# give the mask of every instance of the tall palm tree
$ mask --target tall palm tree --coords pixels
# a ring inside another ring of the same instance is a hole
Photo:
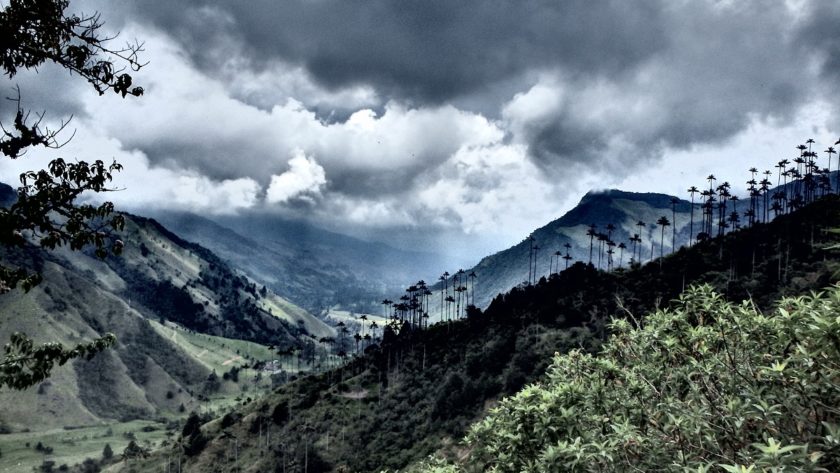
[[[667,217],[663,216],[657,220],[657,225],[661,226],[661,242],[660,249],[661,247],[660,256],[660,269],[662,265],[662,259],[664,259],[664,233],[665,227],[671,225]]]
[[[533,250],[534,250],[533,279],[533,284],[536,284],[537,280],[537,258],[538,250],[541,248],[537,245],[534,245]]]
[[[472,298],[471,305],[475,306],[475,281],[477,278],[476,272],[472,271],[471,271],[468,276],[469,280],[473,281],[472,282],[472,289],[470,293]]]
[[[572,258],[569,253],[572,246],[569,242],[567,242],[563,245],[566,250],[566,254],[563,258],[565,261],[565,268],[563,269],[568,269],[568,266],[569,262]]]
[[[620,255],[619,268],[622,268],[623,264],[623,254],[626,247],[625,243],[621,242],[618,244],[618,248],[620,252]]]
[[[696,186],[691,186],[688,190],[691,196],[690,220],[690,225],[689,246],[692,246],[693,236],[693,222],[694,202],[694,198],[695,194],[699,192]]]
[[[366,314],[363,314],[359,316],[359,317],[361,328],[361,332],[363,337],[365,333],[365,322],[367,322],[368,318]]]
[[[636,260],[636,253],[637,243],[641,241],[641,239],[638,234],[633,234],[633,236],[629,239],[633,244],[632,254],[630,262],[631,266]]]
[[[455,299],[452,295],[448,295],[445,300],[447,304],[447,321],[454,319],[454,317],[450,317],[452,310],[451,306],[452,306],[455,301]]]
[[[836,150],[832,147],[828,147],[824,152],[829,155],[828,156],[828,166],[827,171],[829,178],[829,193],[833,193],[833,188],[830,182],[831,164],[832,158],[832,154],[836,154]],[[838,169],[840,172],[840,167]],[[840,164],[837,165],[840,166]]]
[[[448,290],[448,279],[451,274],[446,271],[439,277],[444,283],[443,291],[441,295],[442,300],[441,305],[441,315],[443,318],[443,311],[444,313],[443,305],[445,297],[449,295]]]
[[[676,220],[675,218],[676,206],[680,201],[677,197],[672,197],[670,201],[672,209],[672,220],[673,224],[672,229],[672,252],[676,250]]]
[[[533,236],[529,236],[528,240],[529,252],[529,261],[528,280],[527,284],[530,285],[531,283],[532,266],[532,262],[534,255],[534,242],[535,240]]]
[[[596,237],[599,243],[598,250],[599,248],[598,259],[598,269],[601,269],[601,266],[603,250],[604,243],[606,240],[606,235],[602,233],[598,233]]]
[[[651,248],[650,261],[653,261],[654,257],[655,241],[653,240],[654,236],[654,232],[658,225],[653,223],[649,225],[650,232],[649,230],[649,235],[651,242]]]
[[[616,244],[613,240],[607,240],[606,243],[608,250],[606,251],[607,255],[607,270],[610,271],[612,270],[614,249],[612,248],[616,246]]]
[[[596,235],[596,226],[594,223],[589,225],[586,235],[590,237],[589,264],[592,264],[593,250],[594,239]]]
[[[390,315],[390,310],[391,306],[394,302],[388,299],[384,299],[381,303],[382,305],[386,307],[386,311],[385,318],[388,318]]]
[[[639,236],[638,243],[639,247],[638,260],[641,265],[642,259],[642,239],[641,235],[642,235],[645,228],[647,228],[647,224],[640,220],[636,222],[636,226],[639,227]]]

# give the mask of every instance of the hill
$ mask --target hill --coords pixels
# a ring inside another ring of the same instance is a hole
[[[611,316],[638,316],[668,305],[691,284],[706,283],[733,302],[751,298],[757,308],[770,310],[779,297],[824,287],[840,277],[838,250],[840,239],[840,201],[833,195],[774,221],[681,249],[658,263],[623,271],[604,272],[579,262],[556,276],[496,297],[484,312],[473,310],[465,321],[435,324],[427,330],[415,331],[404,325],[399,333],[386,329],[383,339],[343,369],[301,379],[226,415],[226,420],[214,420],[191,432],[190,439],[201,438],[207,442],[182,460],[189,471],[212,471],[220,466],[233,467],[234,461],[265,471],[308,465],[309,471],[371,471],[404,468],[435,452],[457,456],[462,454],[456,442],[464,435],[466,427],[502,397],[515,393],[524,386],[541,378],[553,354],[579,348],[594,353],[607,335],[607,322]],[[164,449],[153,457],[156,466],[177,450]],[[125,467],[142,469],[147,463],[139,459]],[[233,439],[237,439],[238,453],[232,456]]]
[[[153,216],[181,236],[204,246],[247,273],[251,277],[309,311],[317,314],[334,307],[361,312],[373,310],[385,295],[402,289],[403,285],[419,274],[434,274],[441,265],[442,257],[434,254],[400,250],[381,243],[368,242],[324,230],[303,222],[287,220],[276,216],[247,214],[210,219],[188,212],[159,212]]]
[[[0,297],[0,343],[5,344],[13,332],[22,331],[39,343],[50,341],[73,344],[112,332],[117,336],[117,345],[88,361],[77,360],[57,369],[49,380],[25,391],[0,391],[0,431],[7,433],[0,442],[0,466],[22,458],[24,463],[32,461],[33,450],[23,448],[24,438],[58,429],[83,429],[154,420],[156,430],[164,429],[166,420],[178,418],[195,409],[214,409],[235,402],[235,398],[271,388],[272,379],[262,376],[258,364],[279,358],[266,345],[289,347],[314,346],[318,338],[333,336],[335,331],[309,313],[254,282],[203,247],[184,241],[152,219],[126,215],[126,225],[120,236],[126,244],[122,256],[101,260],[83,252],[27,250],[3,250],[2,259],[12,264],[24,264],[41,272],[45,280],[28,293],[13,291]],[[100,437],[99,442],[85,442],[92,450],[109,442],[116,447],[129,441],[123,438]],[[278,366],[288,373],[312,367],[290,365],[290,359]],[[231,371],[242,375],[242,383],[227,378]],[[67,449],[65,458],[76,458],[78,449]],[[61,448],[54,446],[57,457]]]
[[[699,204],[695,202],[692,223],[692,207],[689,201],[678,199],[672,213],[672,196],[656,193],[638,193],[615,190],[588,192],[575,207],[559,218],[535,230],[519,244],[484,258],[475,266],[464,270],[465,276],[474,273],[476,277],[467,282],[463,276],[457,284],[454,275],[447,280],[448,293],[453,294],[452,285],[466,285],[467,294],[477,307],[486,308],[494,297],[528,281],[532,263],[536,265],[534,271],[537,280],[567,266],[567,261],[554,255],[559,251],[562,255],[569,254],[568,264],[580,261],[588,263],[590,259],[590,242],[593,242],[592,261],[596,267],[609,268],[607,247],[586,234],[594,223],[596,232],[608,234],[613,242],[625,244],[626,250],[614,249],[612,268],[628,267],[635,250],[640,256],[635,261],[647,262],[661,253],[660,243],[664,242],[664,254],[672,252],[674,247],[688,245],[691,229],[697,234],[702,217]],[[671,221],[672,226],[668,227],[663,242],[660,229],[655,223],[663,215]],[[441,306],[439,301],[430,305],[430,312],[433,320],[441,319]],[[636,233],[642,238],[637,249],[629,239]],[[438,282],[432,286],[436,298],[443,285]],[[535,260],[531,259],[531,246],[539,246]],[[645,227],[636,226],[639,221],[645,222]],[[614,226],[614,230],[608,230],[608,225]]]

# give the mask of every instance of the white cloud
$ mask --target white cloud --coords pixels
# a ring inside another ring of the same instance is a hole
[[[295,198],[310,198],[314,194],[320,194],[322,188],[327,183],[325,170],[312,158],[306,156],[301,150],[288,162],[289,170],[279,175],[273,175],[266,193],[266,199],[268,203],[284,203]]]

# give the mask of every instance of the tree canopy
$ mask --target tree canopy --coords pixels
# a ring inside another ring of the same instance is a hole
[[[50,161],[48,168],[22,173],[15,202],[7,208],[0,208],[0,244],[7,248],[38,246],[49,250],[64,246],[76,251],[90,246],[99,258],[121,253],[123,243],[112,234],[124,226],[123,216],[115,214],[112,202],[97,204],[78,204],[77,199],[84,194],[107,192],[113,174],[123,168],[117,161],[107,164],[101,160],[68,162],[61,158]],[[81,16],[68,12],[69,2],[65,0],[12,0],[0,12],[0,60],[3,74],[11,81],[20,70],[33,69],[45,63],[54,63],[82,77],[101,95],[110,91],[123,97],[143,95],[143,88],[134,85],[131,75],[124,70],[137,71],[144,65],[138,58],[143,44],[134,43],[118,49],[111,46],[115,37],[103,35],[100,14]],[[21,389],[45,379],[55,363],[61,364],[80,356],[89,357],[114,343],[114,336],[109,334],[91,342],[67,349],[55,342],[37,347],[25,334],[15,334],[5,348],[6,357],[0,363],[0,385]],[[17,110],[10,125],[1,125],[0,151],[6,159],[18,159],[34,148],[60,148],[59,135],[68,123],[64,120],[55,128],[44,125],[45,113],[33,114],[23,108],[18,89]],[[27,292],[41,281],[40,275],[30,269],[0,263],[0,295],[18,287]]]
[[[503,400],[486,419],[475,425],[468,436],[469,465],[491,471],[580,472],[636,471],[735,472],[762,471],[836,471],[840,465],[840,386],[837,381],[840,356],[837,313],[840,308],[840,285],[810,296],[782,299],[774,314],[761,314],[749,300],[737,305],[727,302],[708,286],[689,288],[673,310],[661,310],[643,319],[641,329],[634,320],[615,319],[612,336],[597,357],[579,350],[556,356],[544,382],[528,386],[516,396]],[[458,465],[429,465],[427,471],[459,471]]]

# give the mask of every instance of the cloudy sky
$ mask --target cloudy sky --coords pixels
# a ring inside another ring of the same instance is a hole
[[[110,199],[137,212],[164,207],[209,213],[265,212],[306,219],[335,231],[476,257],[508,246],[572,207],[589,189],[612,188],[680,194],[711,172],[741,188],[749,167],[770,168],[780,159],[794,156],[796,145],[811,137],[824,149],[840,136],[840,3],[835,0],[741,1],[663,0],[615,1],[287,0],[136,0],[129,2],[77,1],[72,8],[101,12],[107,28],[121,33],[119,40],[144,40],[147,66],[133,77],[147,92],[139,99],[100,97],[82,81],[50,66],[7,82],[8,92],[18,82],[26,107],[47,110],[51,119],[73,114],[74,139],[56,154],[34,154],[16,162],[0,161],[0,180],[14,183],[16,174],[58,154],[81,159],[115,158],[126,166]]]

